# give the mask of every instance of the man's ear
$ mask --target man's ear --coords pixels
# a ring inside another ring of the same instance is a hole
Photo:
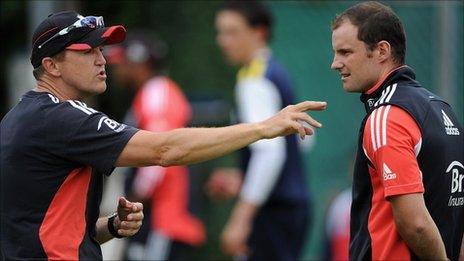
[[[379,58],[380,62],[384,62],[392,57],[392,51],[391,46],[388,41],[382,40],[377,44],[377,48],[379,53]]]
[[[46,57],[42,59],[42,65],[44,69],[44,71],[52,75],[53,76],[57,77],[61,76],[61,71],[60,73],[59,67],[55,60],[50,57]]]

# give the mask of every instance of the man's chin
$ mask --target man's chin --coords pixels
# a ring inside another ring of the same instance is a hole
[[[95,94],[99,95],[97,94],[102,94],[106,91],[106,87],[104,89],[97,91],[99,92]]]
[[[105,92],[107,87],[106,83],[104,84],[98,84],[100,85],[93,87],[95,88],[92,88],[86,92],[86,96],[92,96],[104,93]]]
[[[107,88],[106,82],[104,83],[103,84],[98,86],[96,89],[96,94],[100,94],[105,92]]]
[[[241,61],[236,57],[226,54],[224,54],[225,59],[229,65],[234,66],[240,66],[244,63]]]
[[[345,84],[343,84],[343,89],[347,92],[351,92],[349,93],[356,92],[356,91],[352,86]]]

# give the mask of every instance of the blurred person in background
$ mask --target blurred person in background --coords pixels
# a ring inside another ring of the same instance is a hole
[[[350,221],[350,215],[352,196],[352,192],[351,187],[344,189],[336,194],[328,205],[325,216],[325,227],[324,250],[325,260],[331,260],[335,261],[340,260],[349,260]],[[348,164],[347,173],[349,173],[348,177],[351,181],[355,154],[348,157]]]
[[[441,98],[422,87],[416,78],[413,70],[405,64],[406,48],[406,38],[402,23],[399,18],[389,7],[377,2],[363,2],[349,8],[335,17],[332,23],[332,44],[334,55],[331,67],[339,72],[343,87],[348,92],[359,92],[367,114],[361,124],[353,179],[349,254],[350,260],[453,260],[463,259],[464,209],[464,149],[463,128],[450,105]]]
[[[330,204],[325,219],[325,256],[326,254],[325,260],[331,260],[335,261],[340,260],[349,260],[350,218],[351,196],[352,192],[350,187],[337,194]]]
[[[188,209],[189,197],[189,185],[188,168],[184,166],[163,167],[159,166],[150,166],[130,170],[126,182],[126,195],[131,199],[146,202],[144,211],[147,219],[138,236],[132,237],[127,250],[127,258],[133,260],[171,260],[188,259],[188,253],[187,249],[201,245],[205,239],[205,230],[200,220],[190,214]],[[185,127],[190,120],[192,111],[188,101],[179,86],[166,75],[168,47],[164,42],[154,36],[147,30],[134,30],[128,34],[124,43],[106,48],[106,56],[116,80],[122,86],[136,89],[136,94],[131,107],[126,116],[126,123],[149,131],[160,132]]]
[[[223,252],[238,258],[247,258],[251,260],[296,260],[300,255],[308,229],[308,224],[310,219],[308,194],[297,136],[292,135],[285,138],[278,138],[253,144],[242,151],[242,171],[244,178],[238,201],[235,206],[221,236]],[[257,122],[268,117],[295,101],[292,87],[288,74],[272,55],[269,44],[271,38],[273,18],[268,8],[258,1],[226,1],[216,15],[217,43],[231,64],[242,66],[238,73],[235,91],[238,115],[238,121],[247,123]],[[224,178],[227,175],[238,175],[230,170],[228,174],[223,171],[213,174],[208,185],[209,193],[229,196],[238,193],[239,182]],[[222,190],[215,187],[222,185],[227,188]],[[231,184],[230,189],[224,184]]]

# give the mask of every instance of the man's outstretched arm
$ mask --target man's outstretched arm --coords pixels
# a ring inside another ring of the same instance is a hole
[[[226,154],[244,147],[252,143],[261,139],[268,139],[298,133],[303,139],[305,135],[311,135],[313,132],[310,127],[305,126],[300,122],[305,122],[314,127],[321,127],[322,125],[309,116],[305,111],[312,110],[324,110],[326,106],[326,102],[317,102],[307,101],[294,105],[288,106],[272,117],[264,121],[257,123],[242,124],[218,128],[190,128],[178,129],[166,132],[155,133],[146,131],[140,131],[133,136],[121,153],[115,165],[118,166],[139,166],[158,165],[162,166],[183,165],[195,163],[212,159]]]

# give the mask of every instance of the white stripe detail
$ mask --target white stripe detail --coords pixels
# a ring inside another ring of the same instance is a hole
[[[414,147],[415,154],[416,158],[420,152],[422,143],[422,138],[420,138],[418,142]]]
[[[68,100],[68,101],[73,107],[82,111],[88,115],[90,115],[93,113],[89,110],[86,110],[88,109],[75,103],[76,102],[72,100]]]
[[[75,102],[86,109],[92,113],[97,113],[97,111],[87,106],[87,104],[80,101],[78,101],[76,100]]]
[[[379,100],[378,100],[376,105],[378,105],[384,103],[385,98],[387,97],[391,90],[391,86],[388,86],[384,91],[386,92],[384,93],[383,93]]]
[[[453,127],[454,125],[450,119],[447,115],[443,110],[441,110],[442,112],[445,123],[446,126]]]
[[[382,92],[381,96],[379,98],[374,104],[374,106],[377,106],[382,98],[385,94],[386,89],[385,88]]]
[[[390,109],[391,105],[387,105],[383,115],[382,124],[382,146],[385,146],[387,143],[386,126],[387,128],[387,116]]]
[[[446,121],[447,119],[448,126],[454,126],[454,125],[449,118],[445,115],[446,117]]]
[[[446,118],[444,114],[443,113],[443,118],[445,126],[449,126],[449,122],[447,118]]]
[[[394,84],[392,87],[392,89],[390,93],[386,99],[385,102],[389,102],[391,98],[392,97],[396,90],[397,84]]]
[[[376,140],[377,148],[378,150],[381,146],[380,137],[380,120],[384,107],[382,106],[376,110],[376,121],[375,128]]]
[[[59,99],[56,97],[50,94],[48,94],[48,95],[54,103],[59,103]]]
[[[100,118],[97,128],[97,132],[101,127],[101,125],[103,121],[104,120],[108,118],[104,116]]]
[[[453,126],[449,119],[445,116],[447,115],[444,116],[445,124],[447,126]]]
[[[369,156],[365,148],[363,147],[365,146],[362,147],[365,155],[372,164],[372,161]]]
[[[377,149],[377,147],[375,141],[374,128],[375,114],[375,110],[372,114],[371,112],[370,121],[370,130],[372,146],[374,151],[378,150]]]

